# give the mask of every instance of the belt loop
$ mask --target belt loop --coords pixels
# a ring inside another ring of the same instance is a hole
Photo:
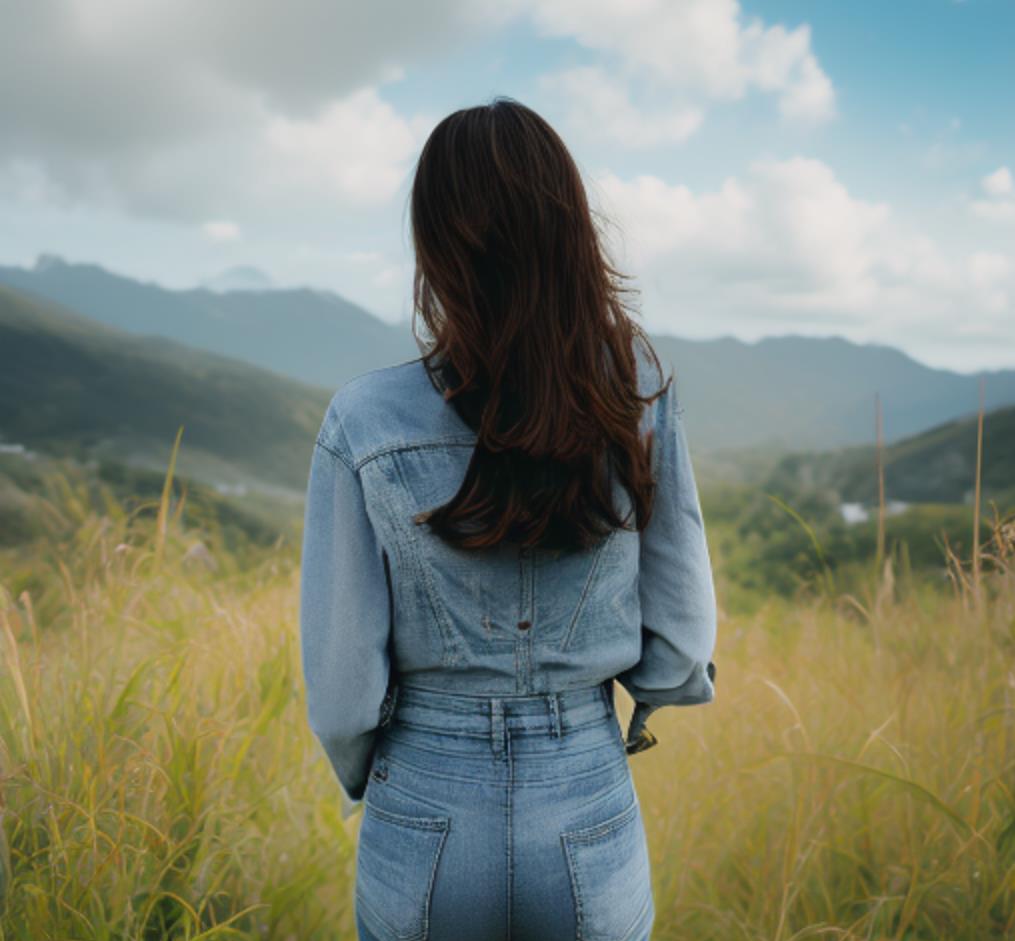
[[[548,694],[548,700],[550,715],[550,736],[561,738],[561,725],[559,703],[559,694],[555,692]]]
[[[491,727],[491,742],[494,755],[498,757],[503,755],[506,749],[506,727],[504,717],[502,698],[492,697],[489,701],[490,705]]]
[[[615,715],[613,679],[604,680],[600,685],[600,689],[604,703],[610,715]]]

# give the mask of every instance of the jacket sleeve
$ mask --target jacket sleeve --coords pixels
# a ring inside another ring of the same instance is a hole
[[[701,704],[714,700],[712,656],[716,640],[717,606],[711,564],[699,499],[674,381],[656,402],[653,426],[653,462],[657,485],[652,515],[640,538],[639,589],[642,618],[642,654],[639,662],[616,677],[637,703],[629,737],[638,735],[648,715],[660,706]]]
[[[300,603],[301,649],[309,725],[321,744],[352,807],[343,809],[346,817],[363,797],[386,697],[389,677],[390,593],[386,559],[367,512],[360,479],[347,457],[319,436],[313,450],[306,498],[301,568]]]

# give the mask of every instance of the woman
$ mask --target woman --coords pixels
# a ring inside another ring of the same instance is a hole
[[[359,938],[374,941],[647,940],[655,915],[645,831],[627,755],[655,742],[643,721],[656,707],[711,702],[716,605],[708,548],[672,376],[664,384],[659,359],[620,301],[619,275],[604,255],[578,170],[561,139],[539,115],[511,99],[497,98],[489,105],[456,111],[435,127],[418,160],[410,202],[415,255],[414,302],[431,336],[420,358],[360,375],[335,393],[314,446],[307,496],[301,584],[301,633],[309,719],[348,798],[365,806],[358,837],[355,913]],[[625,740],[614,709],[614,677],[637,705]]]

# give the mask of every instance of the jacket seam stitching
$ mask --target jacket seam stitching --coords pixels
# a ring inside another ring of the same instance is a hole
[[[418,531],[399,517],[396,523],[416,550],[412,553],[413,563],[420,575],[423,583],[422,590],[428,601],[442,639],[442,666],[453,666],[461,662],[461,640],[445,616],[446,612],[439,599],[428,559],[424,557]],[[400,466],[395,461],[395,473],[402,491],[406,494],[411,493]]]
[[[614,529],[597,548],[595,556],[590,565],[590,569],[584,581],[582,591],[565,633],[564,637],[558,649],[563,652],[569,649],[576,625],[584,609],[587,597],[592,586],[596,581],[602,557],[618,530]]]
[[[348,469],[352,470],[356,469],[349,459],[348,459],[338,451],[329,445],[325,444],[323,440],[319,438],[315,441],[316,445],[342,462]]]
[[[450,438],[418,443],[402,443],[382,446],[362,457],[352,465],[358,471],[366,464],[386,454],[402,451],[433,449],[448,446],[475,446],[475,438],[460,438]]]

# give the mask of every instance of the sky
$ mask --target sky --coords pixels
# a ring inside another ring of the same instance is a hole
[[[605,220],[606,248],[639,288],[637,317],[652,331],[690,338],[831,335],[898,347],[923,363],[964,372],[1015,367],[1015,8],[1011,0],[852,0],[848,3],[787,0],[373,0],[369,4],[332,0],[35,0],[5,5],[0,15],[0,264],[31,266],[45,252],[174,288],[193,287],[233,266],[255,265],[278,286],[308,285],[333,290],[390,322],[409,321],[413,258],[407,212],[414,163],[430,130],[447,114],[506,94],[536,109],[560,132],[581,169],[592,203]]]

